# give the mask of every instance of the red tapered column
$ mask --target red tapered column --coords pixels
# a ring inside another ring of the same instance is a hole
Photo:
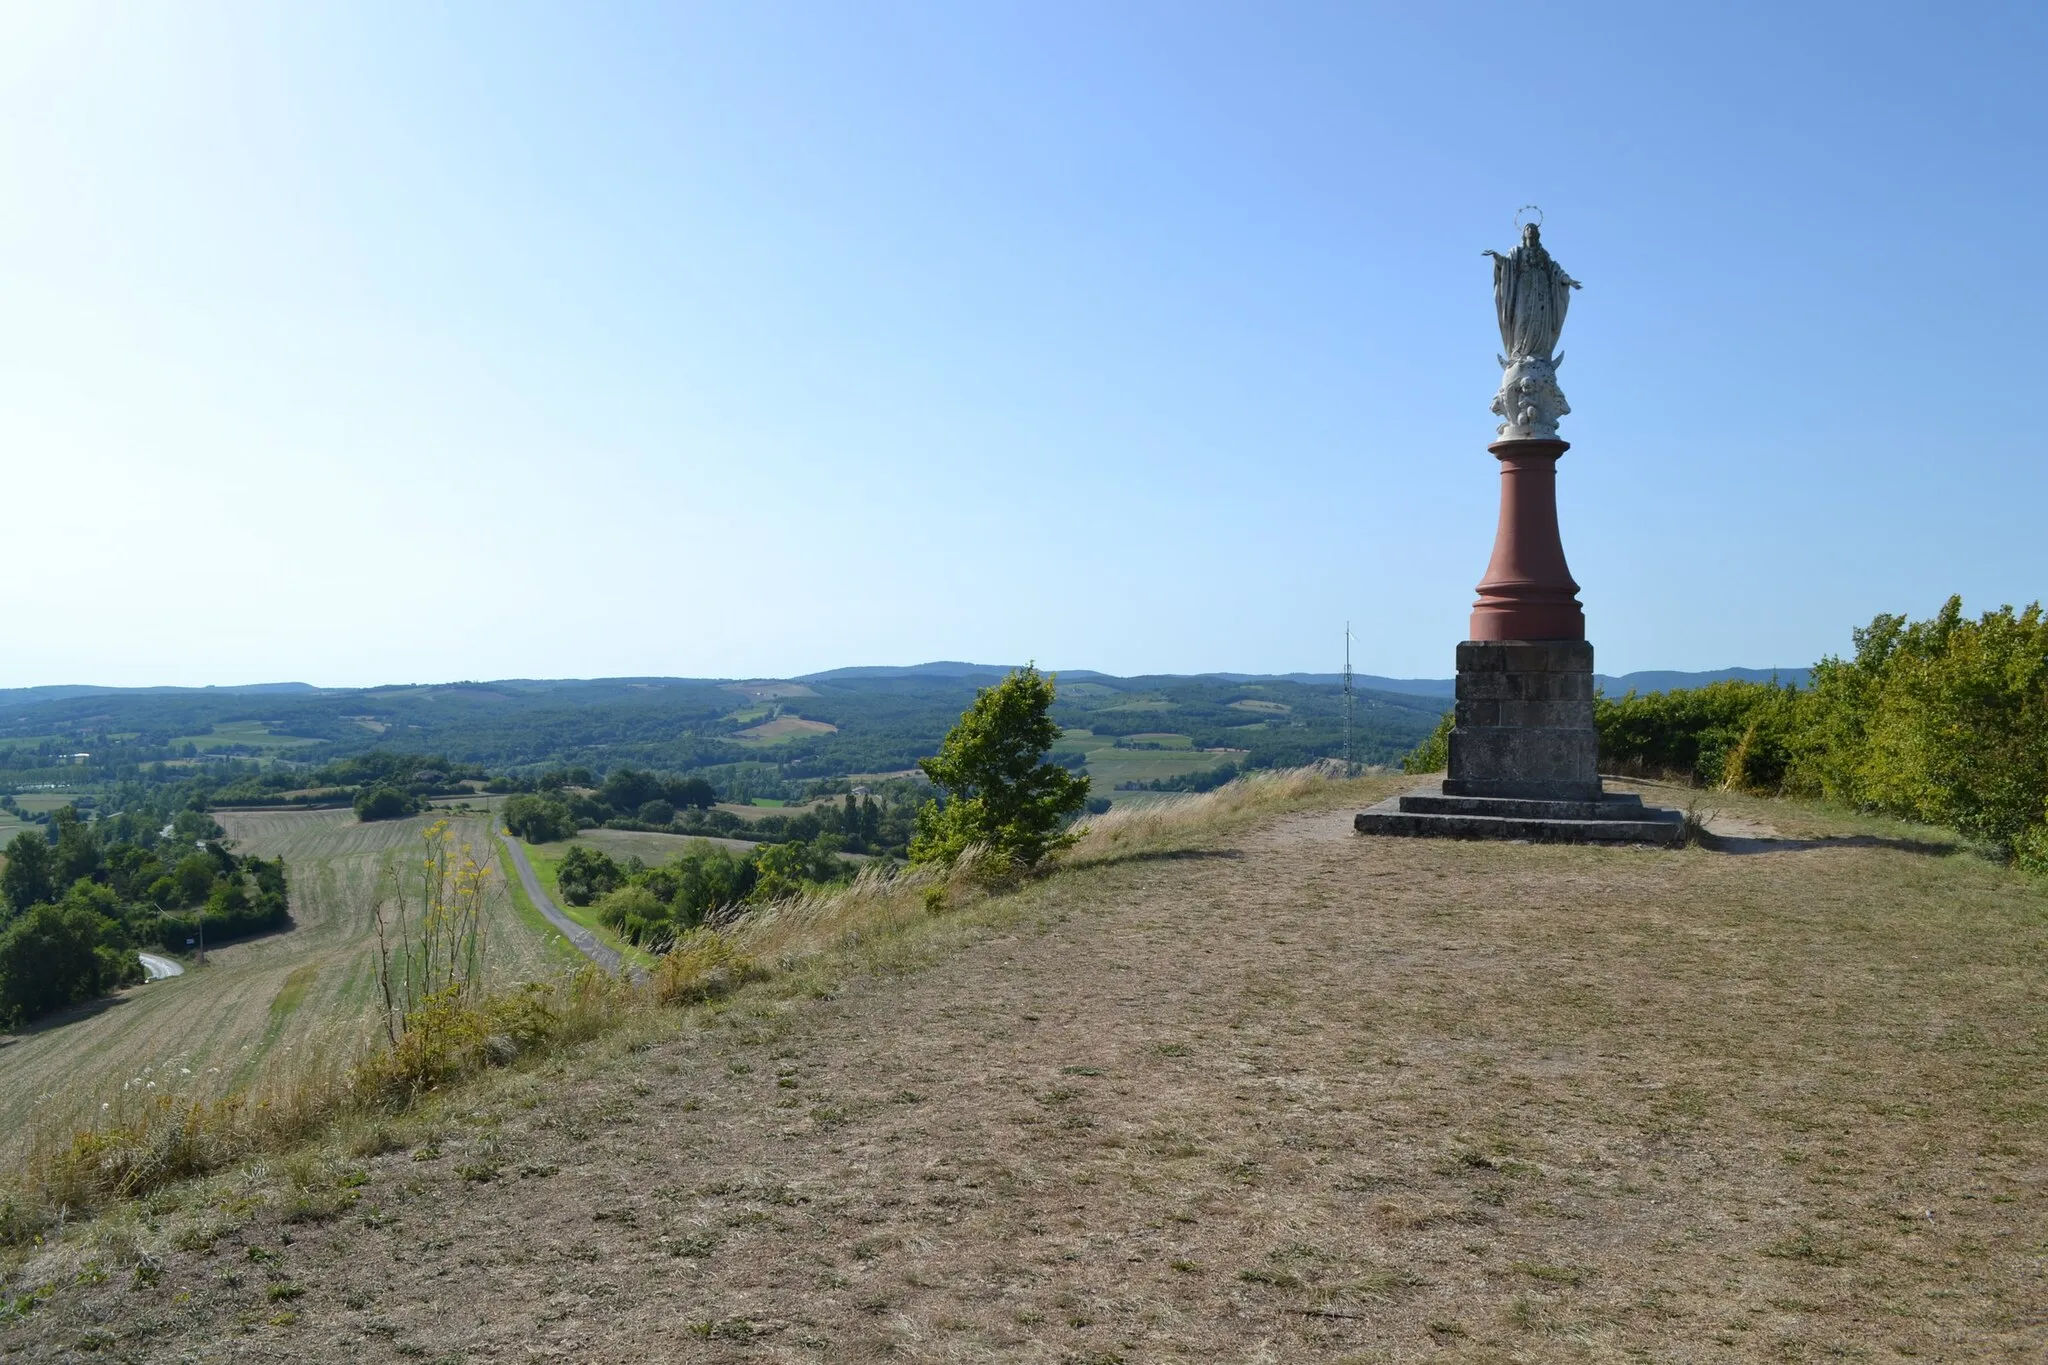
[[[1495,546],[1470,619],[1470,640],[1483,642],[1585,639],[1584,614],[1576,596],[1578,588],[1566,564],[1557,521],[1555,487],[1556,461],[1570,446],[1564,440],[1528,438],[1497,441],[1487,447],[1501,464],[1502,494]]]

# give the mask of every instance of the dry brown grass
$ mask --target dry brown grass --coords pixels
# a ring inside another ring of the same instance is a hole
[[[354,1130],[285,1162],[193,1183],[11,1266],[0,1295],[31,1299],[0,1348],[154,1358],[208,1350],[314,1359],[520,1355],[585,1360],[1603,1360],[2040,1359],[2048,1346],[2041,1048],[2048,1039],[2048,893],[1919,832],[1735,797],[1723,807],[1801,840],[1754,853],[1627,850],[1357,839],[1349,812],[1391,783],[1290,781],[1098,824],[1063,875],[1004,890],[965,874],[782,908],[723,941],[701,970],[773,977],[687,1014],[652,1010],[579,1052],[494,1077],[412,1117]]]

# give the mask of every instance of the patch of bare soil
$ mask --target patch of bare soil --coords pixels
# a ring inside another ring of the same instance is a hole
[[[0,1334],[0,1348],[40,1358],[647,1361],[1390,1361],[2041,1359],[2048,1356],[2048,1187],[2043,1138],[2048,897],[2020,878],[1970,859],[1886,846],[1794,847],[1761,855],[1360,839],[1344,810],[1289,817],[1212,843],[1070,873],[1019,894],[1012,922],[915,973],[861,977],[827,999],[751,999],[648,1051],[504,1084],[424,1146],[363,1160],[353,1206],[185,1209],[159,1262],[59,1292]]]

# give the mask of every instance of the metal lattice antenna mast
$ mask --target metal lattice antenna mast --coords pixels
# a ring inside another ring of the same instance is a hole
[[[1353,679],[1351,656],[1352,631],[1347,620],[1345,631],[1345,660],[1343,674],[1344,736],[1344,760],[1348,776],[1351,771],[1352,759]]]

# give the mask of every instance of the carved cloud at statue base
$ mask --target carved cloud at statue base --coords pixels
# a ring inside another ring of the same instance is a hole
[[[1559,419],[1571,411],[1557,382],[1556,370],[1563,357],[1555,361],[1535,356],[1524,356],[1513,360],[1501,358],[1504,373],[1501,386],[1493,400],[1491,410],[1503,419],[1496,432],[1499,439],[1556,439]]]

